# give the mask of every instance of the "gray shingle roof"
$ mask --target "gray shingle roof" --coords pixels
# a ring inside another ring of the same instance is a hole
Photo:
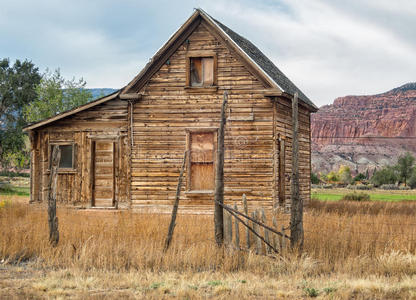
[[[296,92],[298,92],[299,98],[314,108],[317,108],[311,100],[291,81],[286,76],[279,68],[275,66],[273,62],[262,53],[255,45],[245,38],[235,32],[217,20],[213,18],[201,9],[197,9],[202,13],[206,15],[218,25],[239,47],[278,85],[285,92],[292,95]]]

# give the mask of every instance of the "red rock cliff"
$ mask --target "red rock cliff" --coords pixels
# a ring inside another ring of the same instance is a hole
[[[315,171],[327,171],[338,168],[342,164],[348,165],[357,172],[361,172],[368,168],[372,168],[394,162],[398,155],[406,151],[416,152],[416,83],[410,83],[385,93],[371,96],[349,96],[337,98],[332,105],[322,106],[318,112],[312,115],[312,163]]]

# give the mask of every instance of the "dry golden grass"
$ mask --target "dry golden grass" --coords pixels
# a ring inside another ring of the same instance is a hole
[[[313,201],[305,214],[305,242],[303,255],[285,250],[281,256],[259,256],[250,251],[238,251],[216,248],[213,236],[213,216],[179,215],[171,247],[165,255],[162,250],[170,215],[146,215],[130,212],[97,212],[79,211],[63,208],[58,209],[60,241],[56,248],[52,248],[47,241],[48,234],[46,210],[18,203],[7,205],[0,210],[0,260],[4,260],[11,272],[17,272],[13,263],[28,262],[36,280],[27,283],[32,292],[40,293],[48,291],[47,296],[67,296],[68,290],[72,289],[76,296],[82,298],[92,290],[98,290],[98,294],[120,288],[129,297],[156,297],[163,295],[190,298],[208,297],[213,296],[220,298],[235,297],[243,298],[288,297],[296,298],[309,295],[315,288],[321,297],[329,296],[342,299],[354,298],[416,297],[416,231],[415,204],[411,202],[397,203],[321,203]],[[278,215],[279,227],[288,225],[289,215]],[[49,270],[38,279],[37,270]],[[244,245],[244,235],[241,227],[240,244]]]

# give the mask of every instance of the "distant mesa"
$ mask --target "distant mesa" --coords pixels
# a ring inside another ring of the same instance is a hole
[[[347,96],[335,99],[333,104],[322,106],[317,113],[313,114],[311,119],[312,151],[312,167],[315,172],[321,171],[326,172],[337,169],[342,165],[347,165],[356,173],[374,169],[387,164],[396,162],[398,156],[407,151],[413,152],[416,156],[416,82],[412,82],[393,89],[387,92],[375,95]]]

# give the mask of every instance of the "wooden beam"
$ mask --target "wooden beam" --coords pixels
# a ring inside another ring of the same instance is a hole
[[[121,100],[139,100],[141,99],[143,95],[138,93],[121,93],[119,96]]]

